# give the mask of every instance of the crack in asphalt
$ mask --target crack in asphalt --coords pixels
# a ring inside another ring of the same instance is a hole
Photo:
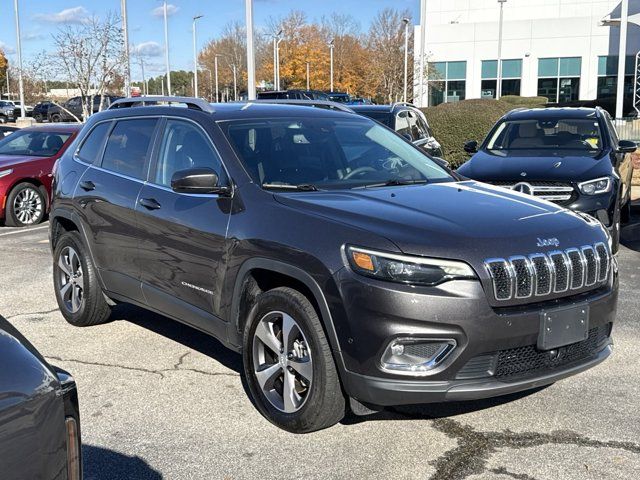
[[[107,368],[115,368],[151,374],[160,376],[161,378],[165,378],[165,373],[178,371],[183,372],[191,372],[214,377],[220,376],[239,377],[239,373],[219,372],[210,372],[193,368],[180,368],[183,364],[185,357],[189,355],[192,352],[187,352],[182,354],[172,368],[160,369],[149,369],[118,364],[113,364],[69,358],[65,358],[56,356],[46,356],[47,360],[52,360],[60,362],[67,362],[76,363],[84,365],[104,367]]]
[[[26,317],[30,318],[35,316],[34,320],[39,321],[44,319],[44,316],[59,311],[59,307],[51,310],[34,312],[24,313],[15,314],[11,316],[5,317],[6,321],[20,317]]]
[[[544,445],[572,445],[582,447],[621,449],[636,454],[640,454],[640,444],[622,441],[602,441],[589,438],[569,430],[558,430],[550,433],[526,432],[519,433],[508,430],[500,432],[479,432],[470,426],[448,418],[432,419],[434,428],[457,441],[458,445],[430,463],[435,467],[436,471],[431,478],[442,480],[462,480],[472,475],[484,473],[488,471],[508,475],[518,480],[536,480],[529,475],[510,472],[503,467],[496,469],[488,469],[487,463],[492,454],[503,448],[521,449]],[[398,414],[408,416],[400,412],[394,411]]]

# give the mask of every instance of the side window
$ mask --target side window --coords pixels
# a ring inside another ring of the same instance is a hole
[[[77,157],[84,162],[91,164],[99,164],[101,159],[99,158],[102,153],[102,148],[107,135],[112,124],[111,122],[105,122],[99,124],[90,131],[79,150],[77,154]]]
[[[419,128],[418,123],[418,116],[412,112],[408,112],[408,117],[409,125],[411,136],[414,141],[426,138],[426,133]]]
[[[433,134],[425,119],[418,115],[418,127],[423,133],[423,138],[433,137]]]
[[[408,135],[411,136],[411,133],[408,121],[408,110],[403,110],[396,115],[395,130],[400,134],[404,136]]]
[[[132,119],[118,121],[108,138],[101,166],[106,169],[138,179],[146,178],[145,167],[153,134],[157,121],[156,119]]]
[[[173,174],[178,171],[187,169],[207,167],[213,169],[222,179],[224,174],[220,160],[208,137],[203,133],[201,129],[189,122],[169,119],[166,123],[156,169],[154,183],[165,186],[170,187]]]

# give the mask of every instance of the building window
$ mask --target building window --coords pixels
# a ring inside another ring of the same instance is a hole
[[[581,67],[581,57],[571,57],[559,58],[540,58],[538,65],[538,96],[547,97],[550,102],[557,103],[571,102],[579,100],[579,94]]]
[[[615,105],[617,93],[618,56],[598,56],[598,70],[597,99],[602,101],[602,106],[611,112],[615,111]],[[624,98],[624,113],[627,114],[633,110],[632,106],[635,66],[635,56],[627,56],[625,63]]]
[[[520,95],[521,91],[521,83],[522,59],[512,59],[510,60],[502,60],[502,71],[501,96],[510,95]],[[498,70],[497,65],[497,60],[484,60],[482,63],[481,76],[482,74],[481,93],[481,98],[496,98]]]
[[[429,105],[432,106],[447,102],[457,102],[466,98],[466,61],[459,61],[455,62],[437,62],[429,63],[429,80],[428,84],[429,90]]]

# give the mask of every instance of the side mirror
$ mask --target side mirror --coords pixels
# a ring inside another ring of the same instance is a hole
[[[450,163],[444,159],[439,157],[432,157],[432,160],[439,165],[445,168],[450,169]]]
[[[618,144],[618,153],[634,153],[638,149],[638,145],[635,142],[627,140],[620,140]]]
[[[477,153],[478,143],[476,140],[470,140],[472,141],[467,141],[464,145],[464,151],[470,154]]]
[[[218,185],[219,179],[218,175],[213,169],[207,168],[194,168],[190,169],[177,171],[173,174],[171,181],[171,188],[176,192],[181,193],[204,194],[225,194],[229,193],[229,187]]]

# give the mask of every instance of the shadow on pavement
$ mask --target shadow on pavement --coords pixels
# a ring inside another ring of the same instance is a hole
[[[621,244],[627,248],[640,253],[640,205],[637,204],[632,206],[631,217],[631,221],[626,225],[622,227],[621,234]]]
[[[214,338],[193,328],[149,311],[129,304],[119,304],[112,310],[111,320],[125,320],[170,339],[207,356],[217,361],[226,367],[238,373],[242,372],[242,357],[226,347]]]
[[[82,446],[84,480],[127,480],[131,479],[142,480],[160,480],[163,478],[161,474],[150,466],[146,461],[139,457],[135,456],[130,456],[107,449],[86,444]]]
[[[358,416],[349,411],[345,417],[340,423],[344,425],[351,425],[367,421],[432,419],[452,417],[494,407],[516,401],[546,389],[548,385],[530,390],[502,396],[485,399],[469,401],[438,403],[389,407],[379,412],[366,416]]]

